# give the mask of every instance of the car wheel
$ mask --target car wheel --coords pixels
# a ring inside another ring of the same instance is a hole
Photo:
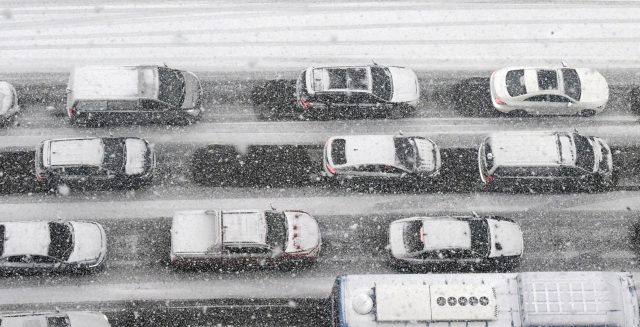
[[[596,113],[596,111],[591,109],[586,109],[588,110],[583,110],[580,112],[580,116],[585,117],[591,117],[595,115]]]
[[[521,109],[517,109],[510,112],[509,113],[510,116],[515,117],[524,117],[528,116],[528,114],[526,110]]]

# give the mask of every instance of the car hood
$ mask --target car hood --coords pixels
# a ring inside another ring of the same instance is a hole
[[[76,262],[96,260],[106,252],[106,235],[103,228],[99,224],[91,222],[70,222],[74,230],[74,248],[68,260],[70,262]]]
[[[312,216],[307,213],[298,211],[284,211],[287,218],[289,231],[288,232],[288,236],[287,245],[285,251],[286,253],[307,251],[311,250],[319,246],[321,239],[321,234],[317,222]]]
[[[581,102],[589,103],[596,102],[598,106],[607,103],[609,96],[609,90],[607,81],[600,73],[591,69],[581,68],[576,70],[580,79],[582,89],[580,101]]]
[[[416,75],[411,69],[400,67],[388,67],[392,77],[393,91],[391,102],[404,102],[417,101],[419,98],[419,83]]]
[[[515,223],[503,220],[487,219],[487,221],[491,238],[491,248],[489,257],[510,256],[521,255],[523,251],[523,239],[522,232],[519,226]],[[498,243],[502,246],[501,250],[497,250],[496,243]]]
[[[200,98],[201,92],[201,85],[199,80],[193,73],[189,72],[182,72],[185,80],[185,97],[181,108],[185,109],[189,109],[196,108],[199,104],[201,100]]]
[[[67,312],[67,316],[69,317],[71,327],[72,326],[81,326],[104,327],[110,327],[107,317],[103,314],[98,312]]]

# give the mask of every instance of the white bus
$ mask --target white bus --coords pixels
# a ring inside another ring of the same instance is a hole
[[[635,327],[640,326],[638,302],[632,277],[629,273],[613,272],[524,272],[520,273],[456,274],[358,275],[343,275],[336,278],[331,295],[331,314],[332,326],[424,326],[435,327],[478,326],[493,327],[586,326]]]

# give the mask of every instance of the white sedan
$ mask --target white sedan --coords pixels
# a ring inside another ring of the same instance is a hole
[[[18,104],[18,100],[17,93],[13,85],[7,82],[0,81],[0,122],[4,124],[8,122],[18,113],[20,109]]]
[[[94,222],[56,221],[19,221],[15,222],[0,222],[0,272],[62,271],[90,271],[99,269],[106,257],[107,241],[105,230],[100,224]]]
[[[512,67],[498,70],[493,73],[490,80],[491,99],[494,107],[501,112],[519,116],[526,115],[573,115],[592,116],[603,111],[609,97],[609,89],[605,78],[597,71],[586,68],[524,68]]]
[[[27,326],[32,327],[110,327],[107,317],[103,314],[98,312],[71,311],[69,312],[50,312],[36,313],[32,312],[26,313],[16,313],[0,315],[0,326],[5,327],[23,327]]]

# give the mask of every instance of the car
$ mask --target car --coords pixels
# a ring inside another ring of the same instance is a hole
[[[108,319],[104,314],[98,312],[80,311],[70,311],[66,312],[37,312],[15,313],[0,314],[0,326],[5,327],[27,327],[25,326],[34,327],[110,327]]]
[[[57,271],[91,272],[101,269],[107,253],[107,237],[104,229],[98,222],[68,221],[9,221],[0,223],[0,271],[6,273],[20,272]]]
[[[376,64],[372,65],[352,66],[324,66],[310,67],[302,71],[296,82],[296,99],[299,109],[303,115],[313,117],[321,117],[333,112],[342,113],[354,112],[358,114],[364,113],[393,118],[399,118],[414,112],[419,101],[420,93],[420,88],[417,76],[411,69],[395,66],[383,66]]]
[[[152,181],[156,165],[155,153],[147,141],[136,137],[90,137],[88,138],[71,138],[43,140],[36,149],[35,170],[37,179],[42,182],[72,184],[76,185],[94,182],[113,183],[129,186],[134,188],[148,184]]]
[[[511,67],[494,71],[490,79],[491,102],[498,111],[514,115],[573,115],[592,116],[603,111],[609,97],[609,89],[606,79],[597,71],[586,68],[533,68]]]
[[[616,185],[616,179],[613,173],[613,164],[612,153],[607,143],[603,139],[592,136],[585,136],[575,132],[549,131],[504,131],[489,134],[480,145],[478,151],[478,164],[480,180],[485,186],[498,186],[507,184],[543,182],[558,182],[583,188],[597,187],[607,189]]]
[[[5,124],[11,121],[20,110],[17,93],[13,85],[9,83],[4,81],[0,81],[0,124]]]
[[[67,102],[66,106],[68,117],[73,124],[90,124],[103,121],[114,122],[130,120],[134,122],[160,121],[183,125],[193,123],[200,119],[203,109],[203,93],[200,82],[196,75],[190,72],[166,67],[150,65],[139,66],[83,66],[75,67],[70,75],[67,88]]]
[[[344,136],[331,136],[324,145],[323,163],[324,175],[329,178],[344,179],[361,179],[382,178],[388,180],[396,180],[409,177],[423,179],[430,179],[439,175],[441,166],[441,157],[439,147],[432,141],[426,138],[417,136],[391,135],[348,135]]]
[[[518,224],[511,219],[497,216],[486,216],[470,215],[462,216],[412,217],[394,221],[389,225],[388,240],[388,251],[392,264],[398,267],[433,267],[437,266],[456,269],[462,266],[506,270],[511,270],[517,267],[523,251],[523,234]]]
[[[242,266],[267,266],[276,265],[284,267],[297,264],[308,264],[314,262],[320,251],[322,243],[320,230],[314,217],[304,211],[288,210],[283,211],[269,210],[255,210],[196,210],[175,212],[172,221],[170,262],[180,266],[203,264],[216,264]]]

